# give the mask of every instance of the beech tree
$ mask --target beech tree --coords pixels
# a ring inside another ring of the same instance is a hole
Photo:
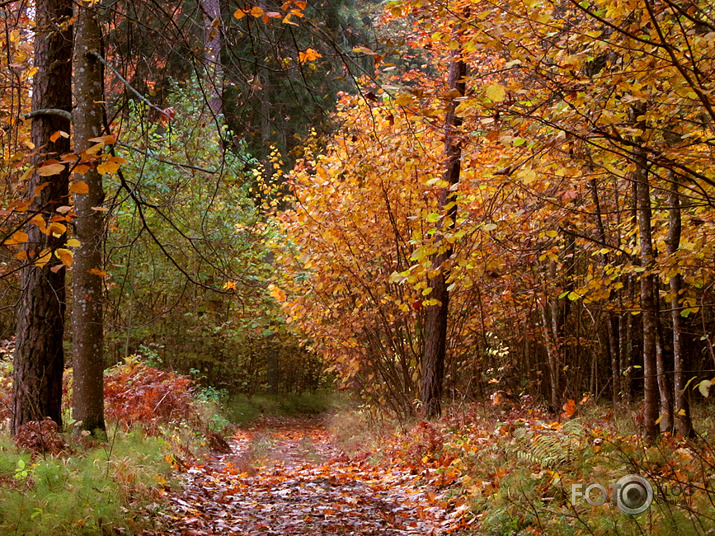
[[[104,352],[103,285],[101,276],[104,233],[102,205],[104,200],[101,170],[98,155],[104,145],[100,135],[103,129],[103,70],[98,55],[101,50],[101,31],[98,19],[98,4],[81,2],[75,5],[75,29],[73,59],[74,67],[74,105],[73,114],[75,149],[81,160],[90,164],[81,179],[75,179],[75,186],[82,182],[85,186],[74,188],[76,218],[74,224],[75,232],[80,243],[74,255],[72,287],[73,295],[72,312],[74,388],[73,393],[73,416],[85,430],[104,430],[103,361]]]

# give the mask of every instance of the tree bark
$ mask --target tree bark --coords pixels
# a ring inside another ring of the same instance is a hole
[[[201,5],[204,16],[205,74],[205,83],[210,95],[209,101],[209,105],[213,113],[217,115],[222,112],[223,86],[223,70],[221,60],[221,48],[222,44],[221,33],[221,9],[220,0],[201,0]]]
[[[55,250],[64,246],[67,234],[55,238],[52,233],[44,234],[36,224],[27,227],[27,265],[21,271],[21,293],[17,319],[16,348],[14,356],[12,433],[16,434],[20,426],[29,421],[50,417],[61,426],[62,377],[64,366],[63,344],[65,301],[65,271],[57,257],[53,254],[43,267],[34,264],[44,249]],[[70,25],[59,26],[72,17],[72,2],[65,0],[37,0],[35,5],[36,21],[34,49],[34,65],[38,70],[33,77],[32,109],[37,110],[52,108],[71,111],[71,53],[72,33]],[[34,173],[28,183],[28,197],[32,199],[30,213],[41,214],[46,224],[53,218],[62,219],[55,209],[67,204],[68,188],[68,172],[44,178]],[[57,156],[70,151],[69,140],[61,136],[53,143],[49,137],[57,131],[70,132],[70,122],[61,116],[40,114],[32,118],[31,140],[39,150],[30,163],[36,165],[52,156]],[[43,183],[49,184],[36,195],[36,188]]]
[[[669,282],[670,292],[673,297],[671,304],[672,334],[674,375],[673,379],[674,395],[674,415],[676,432],[685,438],[692,437],[694,433],[690,412],[689,399],[686,387],[686,377],[684,372],[687,368],[687,357],[684,351],[682,338],[683,328],[683,323],[678,306],[682,285],[682,277],[680,273],[676,273],[671,277]],[[674,177],[671,177],[671,186],[669,192],[669,227],[667,241],[667,252],[672,258],[676,253],[680,244],[682,225],[680,203],[679,184]]]
[[[447,325],[450,295],[447,284],[449,274],[444,264],[452,256],[452,246],[447,246],[442,252],[438,251],[432,260],[432,267],[436,274],[428,280],[428,285],[432,290],[428,297],[438,303],[426,307],[424,335],[424,350],[421,366],[422,373],[420,391],[422,416],[433,419],[441,414],[441,407],[447,339]],[[450,228],[455,225],[457,208],[452,187],[459,182],[461,167],[461,145],[456,131],[461,124],[461,120],[455,113],[457,101],[452,98],[445,119],[445,168],[442,179],[449,184],[440,191],[439,209],[446,211],[444,218],[438,222],[438,231],[443,227],[445,220]],[[462,97],[465,92],[466,63],[459,57],[460,53],[457,49],[452,55],[449,71],[448,88],[455,89]],[[435,240],[440,240],[438,232]]]
[[[103,220],[101,211],[92,209],[103,204],[104,197],[101,175],[93,168],[82,177],[89,187],[88,194],[75,194],[76,223],[74,232],[81,243],[75,253],[73,272],[73,301],[72,310],[74,379],[73,406],[74,418],[82,423],[82,428],[92,431],[104,430],[103,361],[103,291],[101,278],[89,271],[102,269]],[[89,140],[102,134],[103,118],[103,80],[102,65],[90,52],[100,52],[101,34],[96,7],[78,2],[75,12],[74,76],[75,104],[73,115],[75,131],[75,152],[86,157],[85,151],[96,143]]]
[[[640,288],[640,299],[642,322],[643,346],[644,402],[644,434],[646,438],[652,440],[658,435],[658,427],[656,423],[658,419],[659,403],[658,381],[656,355],[657,319],[657,310],[654,298],[655,294],[655,284],[654,277],[649,272],[653,266],[655,256],[652,241],[652,231],[651,222],[652,214],[649,181],[647,167],[647,155],[645,149],[637,149],[634,158],[637,167],[632,177],[636,186],[637,220],[639,232],[641,267],[645,270],[641,273]],[[640,106],[632,110],[632,121],[642,129],[646,128],[638,119],[645,111],[645,106]]]
[[[614,409],[617,405],[619,400],[620,382],[620,374],[617,336],[618,324],[618,320],[613,310],[608,309],[606,313],[607,318],[605,323],[599,334],[607,361],[611,365],[612,397],[612,402]],[[592,179],[590,182],[592,198],[595,208],[595,214],[594,214],[598,239],[604,244],[608,244],[608,238],[606,234],[598,189],[598,183],[596,179]],[[604,267],[609,263],[609,258],[608,254],[604,254],[601,259],[601,266]]]

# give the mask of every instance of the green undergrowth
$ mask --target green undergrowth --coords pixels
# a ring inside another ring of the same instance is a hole
[[[666,435],[650,446],[636,434],[636,409],[622,408],[615,412],[587,404],[579,407],[572,418],[554,418],[527,406],[506,412],[490,406],[477,405],[450,412],[438,422],[417,422],[402,431],[386,420],[381,425],[369,414],[355,412],[337,417],[332,428],[338,442],[350,454],[383,463],[399,463],[419,475],[443,497],[444,503],[464,513],[458,534],[492,536],[544,534],[549,536],[606,535],[633,536],[637,535],[668,536],[711,535],[715,526],[715,427],[711,409],[704,408],[695,419],[700,437],[692,442]],[[629,475],[640,475],[649,481],[654,491],[654,501],[645,512],[635,515],[626,514],[614,503],[613,490],[621,478]],[[595,484],[589,495],[592,503],[601,503],[600,484],[607,493],[604,504],[589,505],[584,496],[587,487]]]
[[[90,443],[85,440],[71,440],[66,451],[56,455],[31,454],[17,449],[6,433],[0,436],[0,535],[60,536],[74,536],[124,533],[133,534],[152,523],[145,517],[163,492],[172,470],[168,444],[163,438],[147,437],[137,430],[127,433],[121,432],[111,433],[109,441],[102,443]]]
[[[320,390],[315,392],[279,394],[257,394],[250,397],[241,394],[229,396],[225,403],[225,414],[232,423],[239,425],[247,425],[264,415],[294,417],[309,416],[333,412],[345,407],[349,404],[345,397],[332,391]]]

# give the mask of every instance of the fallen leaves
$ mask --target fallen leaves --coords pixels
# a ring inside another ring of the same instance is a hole
[[[350,459],[331,445],[329,436],[319,424],[292,420],[293,425],[242,432],[233,437],[233,453],[213,459],[210,463],[192,466],[183,477],[184,490],[171,495],[169,511],[161,514],[164,530],[153,534],[231,535],[370,534],[390,535],[448,534],[458,526],[461,512],[450,513],[435,490],[406,468],[394,466],[380,466]]]

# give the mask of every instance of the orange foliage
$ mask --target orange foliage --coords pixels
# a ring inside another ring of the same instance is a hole
[[[195,420],[197,416],[193,406],[191,390],[194,382],[186,376],[148,366],[132,358],[127,358],[124,363],[116,366],[105,373],[104,393],[105,397],[105,413],[108,420],[119,423],[126,429],[139,425],[150,434],[158,434],[161,426],[182,421]]]

